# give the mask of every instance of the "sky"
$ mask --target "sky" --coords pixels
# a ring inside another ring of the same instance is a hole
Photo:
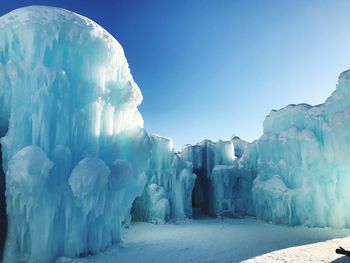
[[[139,109],[144,118],[145,128],[148,132],[172,138],[176,149],[187,143],[194,144],[204,139],[219,140],[229,140],[234,134],[249,141],[257,139],[262,135],[264,118],[273,109],[278,109],[292,103],[320,104],[335,90],[339,73],[350,68],[350,1],[332,0],[283,0],[247,1],[209,0],[133,0],[113,1],[31,0],[0,0],[0,16],[18,7],[33,5],[45,5],[63,7],[88,17],[98,23],[113,35],[123,46],[133,76],[142,91],[144,99]]]

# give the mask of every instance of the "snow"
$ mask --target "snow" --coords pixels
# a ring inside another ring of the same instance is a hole
[[[142,262],[211,262],[311,262],[331,262],[342,257],[333,251],[339,246],[350,248],[350,230],[323,228],[292,227],[270,224],[252,218],[236,219],[218,219],[201,216],[197,217],[193,220],[182,221],[176,224],[154,225],[140,222],[132,223],[129,229],[124,230],[123,242],[104,252],[84,258],[72,260],[68,258],[62,259],[56,262],[77,263]]]

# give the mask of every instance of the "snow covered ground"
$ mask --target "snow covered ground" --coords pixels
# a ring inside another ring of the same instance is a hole
[[[133,223],[130,228],[125,230],[123,242],[102,253],[84,258],[74,260],[64,259],[58,260],[58,262],[73,263],[83,263],[150,262],[154,263],[162,262],[270,262],[350,262],[350,258],[343,257],[333,252],[338,246],[342,246],[346,249],[350,249],[350,230],[323,228],[291,227],[269,224],[252,218],[240,219],[217,219],[199,215],[195,219],[179,222],[174,224],[156,225],[145,223]]]

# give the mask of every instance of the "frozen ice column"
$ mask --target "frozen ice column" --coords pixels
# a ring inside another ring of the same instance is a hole
[[[7,179],[6,196],[9,232],[6,243],[4,262],[51,262],[60,255],[72,256],[99,251],[120,239],[120,229],[135,197],[141,194],[146,182],[145,172],[149,164],[151,143],[143,128],[143,120],[137,108],[142,100],[141,92],[132,77],[122,47],[109,33],[89,19],[64,9],[36,6],[14,10],[0,18],[0,124],[3,164]]]

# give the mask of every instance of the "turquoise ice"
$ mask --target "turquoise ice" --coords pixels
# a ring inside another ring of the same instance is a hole
[[[236,136],[228,141],[213,142],[206,140],[195,145],[185,145],[180,153],[174,149],[171,139],[147,134],[143,127],[143,119],[137,108],[142,100],[142,95],[130,72],[122,47],[109,33],[89,19],[64,9],[34,6],[15,10],[0,18],[0,130],[3,164],[6,180],[6,200],[8,220],[8,233],[5,249],[4,262],[52,262],[60,256],[75,257],[102,251],[121,239],[121,229],[133,219],[159,223],[190,218],[194,206],[213,216],[253,216],[268,221],[290,225],[350,227],[350,71],[340,74],[337,89],[323,105],[311,106],[306,104],[290,105],[278,111],[272,111],[265,119],[263,136],[250,144]]]
[[[142,95],[130,72],[122,47],[109,33],[89,19],[69,11],[57,8],[33,6],[16,10],[0,17],[0,123],[3,164],[6,175],[6,198],[9,226],[4,262],[50,262],[62,255],[73,257],[79,255],[101,251],[120,239],[121,225],[130,219],[129,211],[136,196],[142,194],[145,183],[151,148],[151,142],[143,128],[143,120],[137,108],[142,100]]]

